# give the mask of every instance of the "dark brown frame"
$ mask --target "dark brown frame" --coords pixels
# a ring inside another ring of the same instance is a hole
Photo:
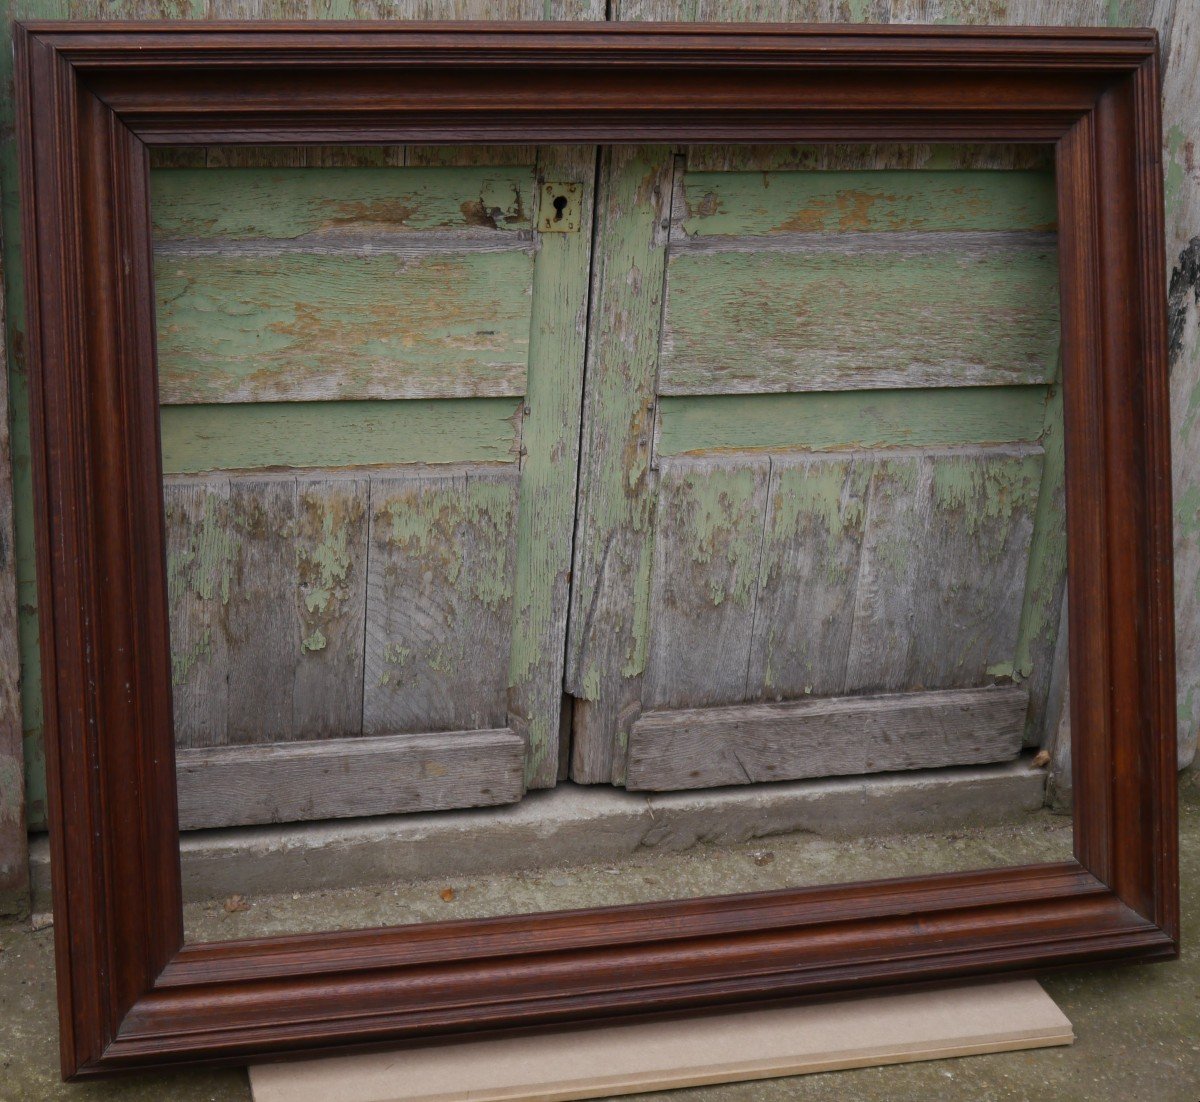
[[[1037,970],[1078,963],[1169,958],[1177,953],[1178,917],[1168,405],[1157,48],[1153,31],[672,25],[32,24],[16,29],[39,569],[62,1064],[67,1077],[180,1062],[237,1061],[424,1037]],[[1066,444],[1076,860],[1064,863],[563,913],[184,946],[180,901],[148,199],[148,145],[209,143],[620,142],[1037,141],[1057,144]]]

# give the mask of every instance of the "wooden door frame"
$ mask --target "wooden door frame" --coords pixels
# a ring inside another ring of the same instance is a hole
[[[1025,972],[1088,962],[1171,958],[1178,945],[1170,482],[1157,42],[1152,30],[540,24],[26,24],[16,30],[39,570],[62,1067],[68,1077],[176,1063],[239,1061],[445,1035]],[[184,946],[178,853],[153,308],[147,146],[171,144],[420,143],[813,142],[830,141],[1038,141],[1056,144],[1066,431],[1076,858],[1069,862],[599,909]]]

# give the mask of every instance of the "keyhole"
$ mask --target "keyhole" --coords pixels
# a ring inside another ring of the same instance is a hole
[[[553,203],[555,209],[554,222],[562,221],[563,216],[568,200],[566,196],[560,195],[554,198]]]

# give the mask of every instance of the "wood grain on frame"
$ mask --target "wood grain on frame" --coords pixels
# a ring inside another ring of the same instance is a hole
[[[1157,53],[1153,31],[712,26],[379,25],[372,27],[32,24],[17,29],[18,111],[29,288],[29,350],[62,1064],[68,1077],[184,1062],[232,1061],[408,1038],[1036,970],[1084,962],[1161,959],[1178,952],[1170,506]],[[148,201],[147,144],[474,143],[816,142],[844,141],[1056,142],[1069,549],[1070,671],[1077,802],[1075,860],[1056,864],[542,915],[184,946],[181,917]]]

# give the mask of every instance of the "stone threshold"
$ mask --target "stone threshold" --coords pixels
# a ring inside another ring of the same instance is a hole
[[[444,876],[482,875],[611,861],[643,852],[684,852],[700,844],[730,845],[778,835],[801,833],[832,839],[964,829],[1012,822],[1043,808],[1046,774],[1026,754],[1010,763],[666,793],[635,794],[611,787],[567,784],[531,794],[510,806],[320,822],[192,831],[180,836],[184,902],[201,902],[244,891],[249,883],[257,894],[327,890]],[[49,845],[44,835],[31,840],[31,865],[35,912],[50,910]]]

